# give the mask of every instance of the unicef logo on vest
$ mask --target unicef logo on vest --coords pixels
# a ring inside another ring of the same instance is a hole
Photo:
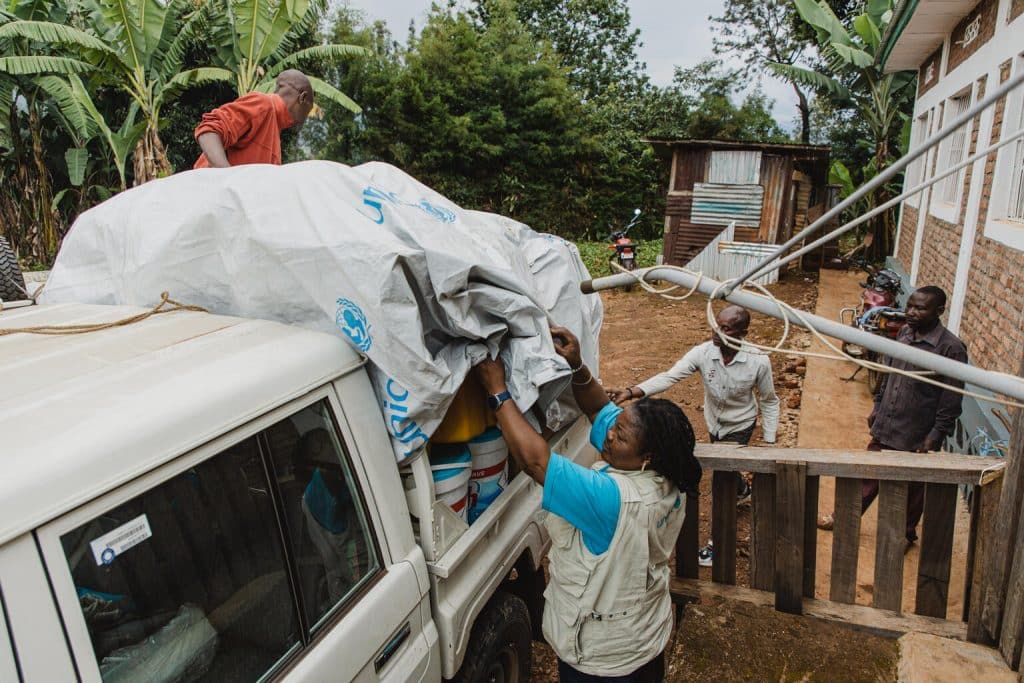
[[[344,335],[348,337],[359,350],[365,353],[371,348],[372,340],[370,332],[371,327],[360,307],[350,300],[343,298],[337,299],[338,309],[336,315],[336,323]]]

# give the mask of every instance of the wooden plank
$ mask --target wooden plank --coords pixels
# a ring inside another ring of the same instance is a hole
[[[1020,550],[1024,542],[1024,524],[1018,524],[1017,535],[1014,546],[1015,552],[1008,581],[1006,604],[1003,613],[999,647],[1005,661],[1015,670],[1019,668],[1022,646],[1024,642],[1024,550]],[[1024,499],[1020,502],[1024,509]],[[1024,514],[1023,508],[1020,514]]]
[[[695,579],[699,578],[698,552],[699,548],[699,497],[686,495],[685,500],[685,514],[684,523],[676,543],[676,555],[675,560],[676,576],[683,578],[690,578]]]
[[[805,482],[803,566],[803,596],[809,598],[815,598],[816,578],[817,538],[817,521],[819,494],[819,477],[806,477]]]
[[[852,451],[848,450],[748,447],[725,443],[696,445],[696,456],[706,470],[742,471],[771,474],[775,472],[775,463],[779,460],[807,462],[807,476],[824,476],[940,483],[973,484],[991,463],[987,459],[951,453],[913,453],[897,451]]]
[[[838,625],[868,632],[888,638],[897,638],[907,632],[920,632],[958,640],[966,639],[966,626],[961,622],[909,614],[903,614],[861,605],[851,605],[822,600],[804,598],[803,603],[803,616]],[[716,599],[736,600],[768,608],[774,605],[773,593],[748,588],[724,585],[695,580],[673,579],[671,589],[674,600],[691,600],[710,601]]]
[[[859,539],[861,516],[861,479],[839,478],[835,484],[835,500],[831,571],[830,599],[837,602],[851,604],[855,602],[857,573],[859,554]]]
[[[712,536],[713,544],[712,577],[715,582],[731,584],[736,583],[736,501],[738,474],[734,472],[714,471],[712,483]]]
[[[752,549],[750,558],[751,564],[751,586],[756,589],[772,591],[774,584],[775,562],[775,518],[776,514],[775,501],[775,475],[767,474],[754,474],[752,501],[751,539]]]
[[[802,608],[803,590],[804,521],[806,464],[801,462],[778,461],[776,473],[776,535],[775,608],[780,611],[800,615]]]
[[[901,612],[904,556],[906,545],[907,482],[899,481],[879,481],[878,518],[876,537],[876,552],[874,574],[873,607]]]
[[[1012,545],[1017,537],[1021,498],[1024,493],[1024,411],[1016,410],[1014,417],[1013,428],[1006,459],[1007,464],[992,533],[990,537],[991,543],[985,559],[985,574],[983,584],[983,608],[982,621],[990,637],[995,640],[999,638],[1003,611],[1006,601],[1008,581],[1016,548]],[[1024,360],[1022,360],[1019,375],[1024,377]]]
[[[975,488],[975,495],[972,501],[972,511],[970,547],[968,555],[970,574],[965,592],[965,609],[968,626],[967,636],[969,641],[991,645],[994,641],[989,636],[982,620],[984,601],[983,585],[995,519],[999,503],[1002,477],[991,482]]]
[[[925,490],[925,495],[921,545],[917,583],[915,613],[921,615],[946,618],[948,593],[957,501],[957,486],[948,484],[927,484]]]

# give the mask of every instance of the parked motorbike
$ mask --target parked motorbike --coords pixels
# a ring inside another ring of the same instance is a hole
[[[620,272],[613,264],[617,262],[618,266],[631,272],[637,268],[636,256],[638,247],[627,235],[628,231],[637,223],[641,213],[641,209],[635,208],[632,219],[622,230],[613,230],[609,238],[611,243],[606,248],[614,249],[615,253],[609,257],[609,269],[612,274]],[[626,291],[630,291],[634,285],[625,286]]]
[[[895,339],[906,322],[905,313],[898,307],[897,298],[903,291],[899,275],[890,269],[876,269],[865,261],[857,262],[868,274],[866,281],[859,283],[863,289],[859,306],[843,308],[840,312],[840,321],[872,334]],[[843,343],[843,351],[852,357],[881,363],[884,357],[858,344]],[[872,394],[876,393],[881,381],[882,373],[868,369],[868,386]],[[863,367],[859,365],[857,369],[846,381],[852,380]]]

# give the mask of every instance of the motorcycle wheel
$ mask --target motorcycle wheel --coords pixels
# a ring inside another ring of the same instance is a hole
[[[628,260],[623,262],[623,266],[626,270],[631,271],[636,270],[636,264],[634,260]],[[631,292],[636,286],[636,284],[630,284],[624,288],[626,292]]]

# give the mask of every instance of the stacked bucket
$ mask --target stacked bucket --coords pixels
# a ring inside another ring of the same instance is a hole
[[[482,388],[471,375],[459,390],[444,420],[431,439],[429,455],[437,499],[447,503],[459,517],[471,524],[481,515],[500,494],[508,482],[507,447],[492,413],[486,406],[486,397]]]

